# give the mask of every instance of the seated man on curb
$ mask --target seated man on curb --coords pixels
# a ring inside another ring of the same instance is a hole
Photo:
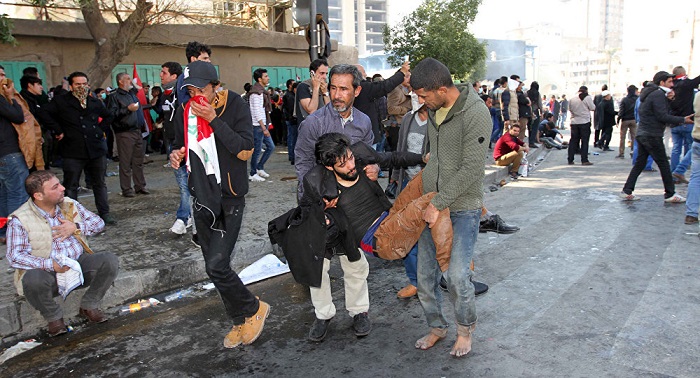
[[[559,150],[564,149],[564,143],[559,143],[560,140],[559,135],[561,134],[557,129],[553,121],[543,121],[539,127],[539,140],[548,148],[555,148]]]
[[[104,221],[97,215],[89,211],[76,201],[64,196],[65,189],[51,171],[35,171],[29,175],[25,182],[25,187],[30,199],[12,214],[8,223],[7,258],[11,266],[16,269],[14,282],[19,295],[24,295],[31,306],[38,310],[48,323],[48,333],[52,337],[66,332],[62,309],[53,298],[59,291],[57,275],[79,266],[84,278],[83,286],[90,286],[82,298],[79,313],[91,322],[100,323],[108,320],[99,308],[100,302],[118,274],[118,257],[108,252],[93,254],[84,237],[96,234],[104,228]],[[58,262],[66,262],[70,265],[62,265]]]
[[[494,148],[493,153],[495,164],[499,166],[511,166],[509,174],[511,178],[516,179],[518,178],[518,170],[522,159],[524,155],[523,152],[528,153],[530,148],[521,140],[518,137],[520,133],[520,125],[514,124],[509,126],[508,132],[499,138]]]
[[[367,261],[361,251],[386,259],[403,258],[417,241],[426,224],[422,217],[425,208],[436,193],[422,194],[422,182],[420,174],[411,182],[397,199],[393,207],[379,184],[369,179],[364,170],[356,168],[356,155],[363,164],[379,163],[383,167],[414,166],[422,161],[421,154],[405,153],[377,153],[368,144],[358,143],[350,147],[349,137],[339,133],[329,133],[320,137],[316,145],[317,165],[303,177],[304,193],[298,207],[269,223],[268,230],[272,243],[282,247],[296,282],[309,285],[316,318],[309,335],[311,341],[322,341],[327,333],[328,325],[335,312],[328,273],[331,256],[339,255],[344,274],[346,307],[353,318],[353,327],[357,336],[366,336],[372,330],[368,315],[369,301],[366,277],[370,271]],[[438,217],[430,232],[438,247],[436,258],[442,269],[446,269],[452,242],[452,229],[447,210]]]

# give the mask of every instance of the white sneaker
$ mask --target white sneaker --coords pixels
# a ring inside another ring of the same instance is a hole
[[[684,203],[686,202],[686,198],[677,194],[672,195],[674,196],[665,199],[664,202],[669,203]]]
[[[263,170],[257,170],[257,175],[261,177],[266,178],[270,177],[270,175],[266,172]]]
[[[249,181],[256,182],[264,182],[265,180],[266,179],[262,177],[256,173],[255,175],[249,176]]]
[[[184,222],[180,219],[177,219],[173,225],[170,229],[170,231],[176,234],[181,235],[185,234],[186,232],[186,226]]]
[[[189,217],[186,224],[186,228],[191,228],[193,224],[193,218],[191,217]]]

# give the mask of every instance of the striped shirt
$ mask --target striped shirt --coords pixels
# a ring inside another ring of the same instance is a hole
[[[54,271],[52,260],[58,260],[62,255],[76,261],[83,252],[83,247],[75,236],[71,236],[63,241],[53,238],[50,258],[46,259],[32,255],[27,231],[16,217],[12,217],[7,224],[7,258],[11,267],[24,270],[37,269],[48,271]],[[104,228],[104,221],[97,215],[89,211],[75,200],[76,208],[83,220],[80,226],[81,233],[87,236],[96,234]],[[37,207],[39,212],[48,222],[51,228],[62,225],[59,219],[65,219],[58,204],[54,216]]]

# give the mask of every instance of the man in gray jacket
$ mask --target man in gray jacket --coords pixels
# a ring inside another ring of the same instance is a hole
[[[483,199],[484,160],[492,127],[490,112],[472,88],[466,88],[460,92],[454,85],[448,67],[433,58],[426,58],[416,66],[411,77],[411,84],[420,102],[425,104],[430,110],[427,136],[430,144],[430,158],[423,172],[423,193],[437,192],[425,212],[424,219],[428,224],[418,242],[418,295],[430,328],[430,333],[416,342],[416,349],[429,349],[438,341],[446,336],[448,325],[440,305],[438,283],[440,273],[445,277],[454,307],[458,338],[449,354],[458,357],[464,356],[471,350],[472,336],[477,318],[475,306],[474,287],[470,280],[471,274],[470,266],[476,240]],[[436,259],[436,250],[429,228],[433,226],[440,211],[449,207],[454,234],[449,268],[442,274]]]
[[[666,125],[676,125],[692,123],[692,114],[684,117],[670,115],[668,96],[673,92],[673,75],[663,71],[659,71],[654,75],[653,82],[642,90],[640,97],[641,104],[639,110],[640,118],[636,140],[638,145],[639,155],[628,177],[620,196],[623,200],[630,201],[638,200],[640,198],[633,193],[637,179],[646,165],[647,157],[651,156],[658,166],[664,184],[665,196],[665,202],[672,203],[683,203],[687,199],[675,193],[675,187],[663,141],[663,137]]]
[[[146,124],[142,109],[137,97],[130,92],[133,87],[130,76],[125,73],[119,73],[116,78],[119,86],[115,93],[108,96],[107,107],[115,116],[112,126],[117,144],[118,153],[120,157],[119,174],[121,193],[124,197],[134,197],[135,193],[144,194],[151,194],[146,188],[145,177],[143,171],[144,153],[141,127]],[[134,184],[132,189],[132,176]]]

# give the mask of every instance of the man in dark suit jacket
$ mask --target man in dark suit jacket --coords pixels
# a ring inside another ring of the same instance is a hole
[[[108,195],[104,177],[106,168],[105,158],[107,150],[105,133],[114,116],[100,100],[89,95],[89,87],[87,74],[80,72],[75,72],[67,76],[71,91],[57,96],[48,104],[42,107],[39,113],[39,120],[41,124],[53,130],[60,145],[59,150],[63,160],[65,195],[77,201],[78,188],[80,176],[83,170],[94,180],[92,184],[96,207],[101,218],[109,225],[117,224],[115,220],[109,213]]]

